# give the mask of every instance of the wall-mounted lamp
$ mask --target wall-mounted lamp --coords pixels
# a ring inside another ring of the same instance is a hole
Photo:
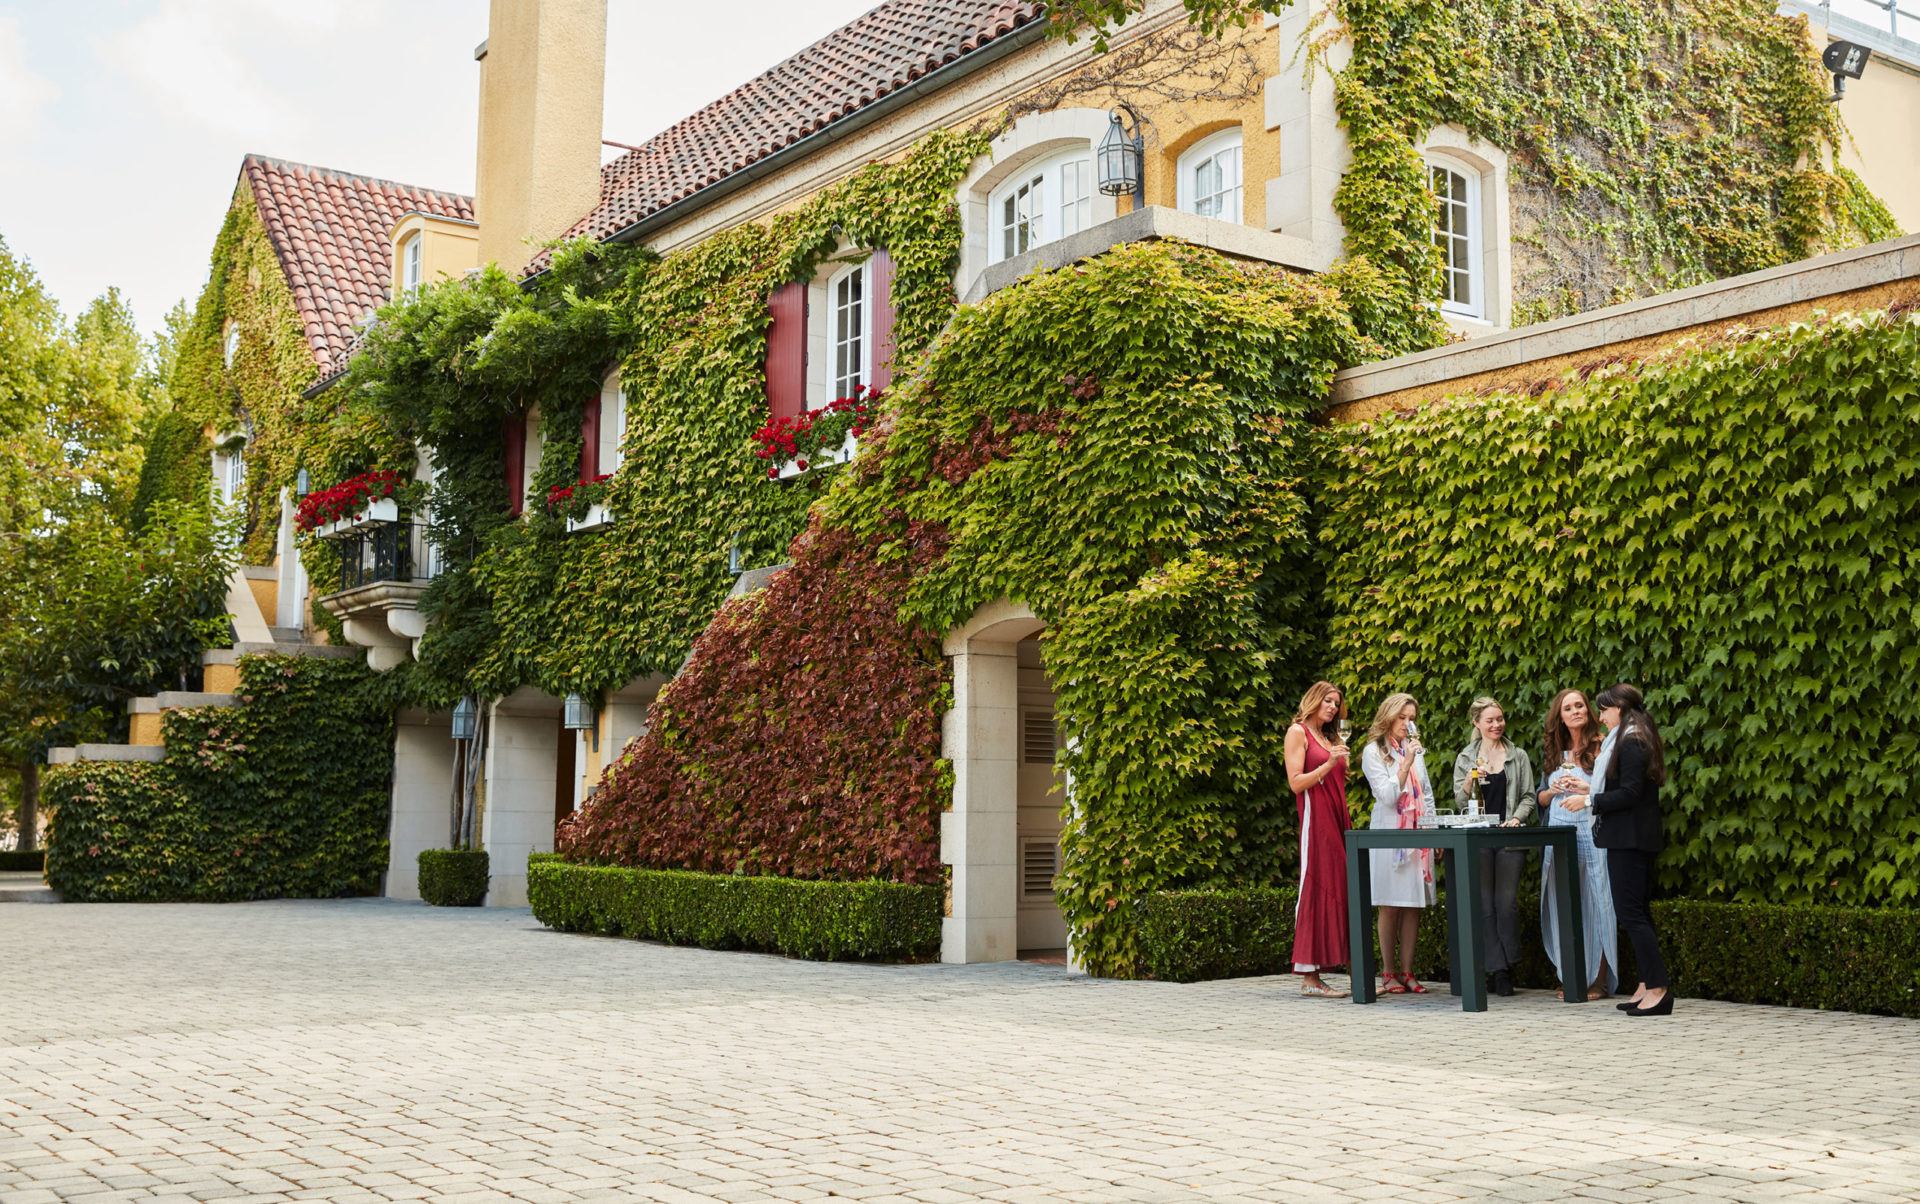
[[[294,493],[296,498],[304,498],[310,494],[310,476],[307,468],[303,467],[297,471]]]
[[[1823,64],[1833,75],[1834,91],[1829,102],[1837,102],[1844,97],[1845,84],[1848,79],[1860,79],[1872,54],[1868,48],[1847,41],[1835,41],[1828,45],[1822,55]]]
[[[452,739],[464,741],[473,739],[476,733],[478,712],[477,705],[471,697],[463,697],[453,710],[451,721]]]
[[[563,727],[571,731],[590,731],[592,735],[592,748],[598,751],[598,727],[595,721],[594,709],[582,695],[575,693],[567,695],[564,704]]]
[[[729,555],[729,573],[733,576],[738,577],[745,571],[741,561],[739,550],[736,543],[730,539],[728,551]]]
[[[1098,187],[1103,194],[1114,196],[1125,195],[1138,197],[1142,194],[1144,174],[1144,149],[1143,122],[1134,108],[1122,100],[1115,110],[1110,111],[1110,124],[1096,151]],[[1131,120],[1133,129],[1130,136],[1123,126],[1121,116],[1123,110]]]

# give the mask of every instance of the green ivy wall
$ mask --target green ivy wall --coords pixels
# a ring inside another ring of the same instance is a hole
[[[1664,888],[1692,898],[1908,907],[1920,900],[1920,807],[1906,781],[1920,742],[1904,712],[1920,680],[1920,598],[1912,549],[1920,542],[1920,322],[1882,311],[1678,347],[1645,364],[1606,368],[1541,395],[1459,398],[1386,421],[1338,427],[1323,487],[1335,678],[1353,690],[1365,713],[1387,692],[1406,689],[1422,702],[1435,747],[1465,745],[1468,701],[1485,692],[1505,704],[1513,736],[1539,747],[1546,703],[1563,686],[1595,690],[1622,679],[1641,685],[1669,743],[1668,848],[1659,865]]]

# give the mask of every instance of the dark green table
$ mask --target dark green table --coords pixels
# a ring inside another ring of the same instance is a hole
[[[1377,974],[1369,850],[1434,848],[1443,856],[1446,882],[1445,905],[1452,993],[1461,997],[1464,1011],[1483,1011],[1487,1008],[1480,892],[1480,850],[1491,848],[1555,848],[1554,877],[1559,909],[1561,963],[1583,978],[1585,963],[1576,830],[1571,826],[1506,828],[1491,826],[1403,829],[1354,829],[1345,833],[1352,998],[1358,1004],[1375,1002]],[[1586,1002],[1586,981],[1562,985],[1566,1003]]]

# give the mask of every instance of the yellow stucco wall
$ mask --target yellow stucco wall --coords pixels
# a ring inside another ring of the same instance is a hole
[[[1568,371],[1628,360],[1638,360],[1689,338],[1706,340],[1720,337],[1734,325],[1752,328],[1775,326],[1812,317],[1816,309],[1830,313],[1883,309],[1894,304],[1920,302],[1920,279],[1832,294],[1818,299],[1780,306],[1729,319],[1677,328],[1669,332],[1609,344],[1579,352],[1535,360],[1496,370],[1474,373],[1382,394],[1328,409],[1324,416],[1333,423],[1363,421],[1440,398],[1473,393],[1530,392],[1554,384]]]
[[[1854,172],[1885,202],[1904,233],[1920,232],[1920,75],[1890,60],[1874,59],[1859,80],[1849,81],[1844,99],[1837,106],[1852,136],[1839,161]],[[1824,42],[1824,30],[1815,33]]]
[[[598,203],[606,35],[606,0],[491,0],[486,55],[481,59],[480,110],[476,180],[476,216],[480,223],[479,262],[497,261],[511,273],[524,266],[538,249],[527,242],[557,238]]]
[[[212,664],[203,666],[203,679],[202,689],[209,693],[237,693],[240,685],[240,671],[237,665]]]
[[[390,233],[391,259],[391,293],[397,297],[403,288],[405,268],[404,257],[408,238],[417,234],[423,239],[422,248],[423,281],[432,283],[449,278],[458,278],[479,265],[479,229],[475,225],[416,213],[407,215],[394,225]]]
[[[278,580],[253,578],[249,577],[248,584],[260,609],[262,615],[266,617],[270,625],[277,614]]]
[[[162,714],[156,713],[137,713],[130,715],[130,730],[128,743],[134,746],[157,747],[163,745],[162,732]]]

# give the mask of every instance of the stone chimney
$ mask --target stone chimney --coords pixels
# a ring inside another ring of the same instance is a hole
[[[479,229],[479,258],[517,274],[535,254],[537,242],[558,237],[599,204],[607,0],[490,0],[489,37],[475,52],[481,67],[475,208]]]

